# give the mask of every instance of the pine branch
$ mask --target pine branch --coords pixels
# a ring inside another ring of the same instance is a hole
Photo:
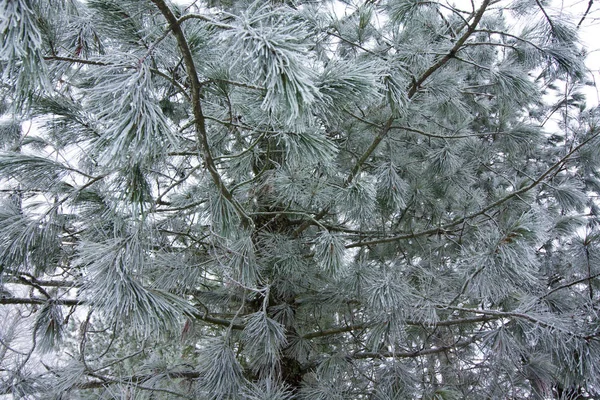
[[[594,1],[595,0],[589,0],[588,5],[585,11],[577,25],[577,28],[581,28],[580,27],[588,15],[593,5]]]
[[[428,348],[428,349],[419,350],[406,352],[407,351],[391,352],[387,351],[375,352],[360,352],[352,354],[351,358],[355,359],[384,358],[415,358],[423,356],[441,353],[469,346],[477,341],[479,335],[474,335],[467,339],[458,341],[451,345]]]
[[[510,312],[494,310],[487,310],[443,305],[439,305],[439,309],[449,309],[459,311],[472,313],[498,317],[499,318],[508,318],[512,319],[516,318],[528,321],[535,324],[543,327],[552,331],[558,331],[567,335],[581,339],[585,339],[589,336],[579,334],[544,321],[530,315],[520,312]]]
[[[390,117],[386,123],[382,128],[380,132],[367,149],[355,164],[346,179],[345,179],[343,187],[345,188],[349,186],[360,171],[363,165],[368,159],[388,133],[391,128],[391,125],[394,119],[393,117]],[[317,214],[311,220],[307,220],[296,229],[293,234],[294,237],[298,237],[302,232],[312,225],[314,221],[318,221],[324,217],[329,211],[331,207],[326,207]]]
[[[542,12],[545,18],[549,24],[553,32],[557,31],[552,20],[547,13],[545,9],[539,0],[535,0],[536,2],[536,3]]]
[[[7,305],[11,304],[16,305],[20,304],[23,305],[41,305],[45,304],[49,301],[52,301],[54,304],[68,306],[76,306],[85,304],[83,301],[75,299],[46,299],[34,297],[27,298],[11,297],[0,297],[0,304],[4,304]]]
[[[176,25],[180,25],[187,20],[192,19],[196,19],[204,21],[211,25],[222,29],[227,30],[235,29],[235,26],[216,21],[211,18],[201,14],[190,13],[183,16],[176,20]]]
[[[45,280],[36,278],[33,274],[25,273],[19,271],[11,270],[5,268],[4,272],[13,276],[13,277],[17,277],[19,275],[25,278],[30,282],[40,286],[51,287],[56,287],[71,288],[79,286],[75,281],[57,280]],[[16,280],[10,283],[19,283],[20,281]]]
[[[151,68],[150,71],[159,76],[163,78],[178,88],[180,93],[189,101],[191,101],[191,99],[185,88],[182,84],[172,77],[165,73],[159,70],[160,69]]]
[[[482,322],[487,322],[502,318],[484,315],[480,317],[463,318],[459,319],[451,319],[432,322],[407,320],[403,321],[406,325],[415,326],[422,326],[432,328],[452,326],[461,325],[465,325]],[[303,338],[308,340],[318,338],[336,335],[344,333],[362,330],[372,327],[374,324],[365,323],[361,324],[357,324],[317,331],[302,335]]]
[[[511,34],[507,32],[494,30],[492,29],[477,29],[473,32],[477,33],[478,32],[492,34],[497,34],[503,36],[509,37],[516,40],[524,43],[533,47],[537,50],[541,52],[545,51],[540,47],[534,43],[521,37],[514,35]],[[467,44],[471,46],[471,43]]]
[[[336,33],[330,30],[326,30],[325,33],[338,39],[345,43],[364,51],[365,52],[385,61],[388,59],[384,56],[366,48],[359,44],[345,38],[339,34]]]
[[[393,125],[389,128],[393,130],[396,129],[403,130],[421,135],[430,138],[435,138],[447,140],[468,138],[475,137],[484,137],[494,135],[499,135],[508,133],[506,132],[490,132],[469,134],[457,135],[441,135],[435,134],[411,127],[407,126],[399,125]],[[345,112],[352,116],[354,118],[364,123],[379,129],[385,129],[380,125],[375,123],[367,120],[349,111],[345,110]]]
[[[481,6],[477,12],[472,23],[465,32],[448,53],[421,75],[421,77],[413,82],[412,86],[408,90],[408,100],[413,97],[423,82],[436,71],[446,64],[458,51],[475,30],[485,11],[491,0],[484,0]],[[346,188],[353,180],[360,170],[362,166],[368,159],[388,133],[393,123],[394,117],[390,117],[384,125],[379,133],[375,138],[371,144],[352,168],[350,173],[343,184]],[[294,237],[297,237],[311,225],[311,221],[307,221],[294,231]],[[329,207],[320,211],[314,218],[317,221],[323,218],[329,211]]]
[[[163,0],[151,0],[163,15],[169,24],[172,31],[176,38],[180,50],[183,56],[190,84],[191,96],[191,103],[194,115],[197,135],[202,147],[202,156],[204,163],[221,195],[233,206],[245,227],[249,227],[253,226],[253,222],[251,218],[247,216],[243,208],[228,189],[221,177],[218,171],[211,153],[211,149],[208,139],[205,119],[201,104],[201,99],[200,90],[201,86],[198,76],[194,60],[186,38],[181,28],[177,19],[168,6]]]
[[[560,169],[574,154],[600,135],[600,132],[594,134],[578,145],[574,147],[564,156],[558,161],[550,167],[535,180],[530,184],[509,194],[502,198],[492,203],[480,210],[469,214],[465,216],[437,227],[412,233],[407,233],[381,239],[351,243],[345,246],[351,248],[392,242],[400,240],[412,239],[417,237],[433,235],[443,233],[467,221],[482,215],[512,199],[528,192],[542,183],[554,172]]]
[[[556,287],[552,289],[551,290],[540,297],[539,297],[538,301],[540,301],[548,297],[554,293],[561,290],[586,282],[591,283],[591,280],[600,277],[600,273],[590,275],[583,278],[572,281]]]
[[[259,91],[265,91],[266,89],[265,87],[253,85],[248,83],[230,80],[224,79],[223,79],[212,78],[205,81],[200,82],[200,86],[201,84],[203,86],[207,84],[216,82],[229,84],[230,85],[248,89]],[[207,115],[205,118],[208,119]]]
[[[416,93],[424,82],[435,72],[447,63],[451,59],[452,59],[471,35],[475,32],[476,28],[488,6],[491,0],[484,0],[481,6],[475,14],[473,22],[469,25],[467,30],[456,42],[452,48],[445,56],[441,58],[421,75],[420,77],[413,82],[408,91],[408,98],[411,99]]]
[[[46,56],[43,60],[50,61],[57,61],[73,63],[80,64],[92,65],[101,66],[106,66],[115,65],[113,64],[112,64],[100,61],[82,59],[80,58],[69,57],[55,56]]]
[[[24,298],[20,297],[0,297],[0,304],[7,305],[43,305],[50,301],[54,304],[65,306],[78,306],[89,305],[85,300],[57,298],[46,299],[35,297]],[[212,317],[203,313],[197,312],[194,317],[208,323],[220,326],[229,327],[234,330],[242,330],[246,327],[241,324],[235,324],[230,320]]]

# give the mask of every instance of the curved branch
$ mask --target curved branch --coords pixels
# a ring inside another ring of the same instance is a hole
[[[169,24],[172,31],[178,43],[179,48],[183,56],[184,62],[190,82],[191,98],[191,103],[194,115],[197,137],[202,147],[202,158],[204,163],[220,193],[234,208],[239,216],[243,226],[248,227],[254,226],[251,218],[247,216],[243,208],[228,189],[222,179],[218,171],[211,153],[206,128],[206,123],[201,104],[200,90],[201,86],[192,54],[185,36],[179,24],[180,22],[172,12],[164,0],[152,0]]]

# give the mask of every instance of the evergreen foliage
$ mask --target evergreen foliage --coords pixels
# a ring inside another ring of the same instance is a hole
[[[16,399],[424,399],[583,399],[600,397],[600,109],[587,106],[581,89],[589,83],[576,27],[566,15],[539,0],[482,0],[458,7],[447,2],[412,0],[289,0],[259,1],[198,0],[185,3],[165,0],[0,0],[0,299],[3,321],[0,333],[0,394]]]

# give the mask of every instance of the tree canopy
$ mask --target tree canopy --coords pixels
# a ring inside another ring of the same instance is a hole
[[[481,0],[457,3],[433,0],[281,0],[263,1],[201,0],[182,2],[163,0],[0,0],[0,190],[0,303],[4,321],[0,333],[0,394],[17,399],[424,399],[583,399],[600,397],[600,219],[600,110],[587,106],[582,92],[590,78],[584,66],[585,50],[578,42],[576,21],[543,0]]]

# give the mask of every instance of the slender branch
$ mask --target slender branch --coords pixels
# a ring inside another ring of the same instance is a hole
[[[591,269],[590,254],[588,246],[589,243],[586,243],[585,248],[586,265],[587,269],[587,279],[589,295],[590,301],[593,301],[594,296],[593,292],[592,277]]]
[[[355,324],[357,325],[352,325],[341,327],[333,328],[325,330],[321,330],[309,333],[302,336],[305,339],[311,339],[329,336],[345,333],[357,330],[361,330],[370,326],[370,324]]]
[[[74,63],[90,65],[105,66],[114,65],[109,63],[99,61],[89,60],[78,58],[69,57],[51,56],[47,56],[42,58],[46,61],[58,61]]]
[[[198,19],[209,23],[209,24],[226,30],[235,29],[235,26],[227,24],[222,23],[214,20],[204,15],[192,13],[183,16],[175,21],[178,26],[187,20],[192,19]]]
[[[351,243],[344,247],[350,248],[391,242],[442,233],[466,221],[482,215],[495,208],[503,204],[512,198],[517,197],[527,192],[541,184],[544,180],[556,170],[561,168],[570,158],[576,152],[591,141],[600,135],[599,131],[572,149],[563,157],[549,168],[535,180],[531,184],[513,192],[481,209],[472,213],[440,226],[433,228],[413,233],[407,233],[385,238],[359,242]]]
[[[83,300],[71,299],[49,299],[51,300],[36,297],[25,298],[13,297],[0,297],[0,305],[40,305],[45,304],[49,301],[52,301],[54,304],[66,306],[72,306],[85,305],[90,304]],[[208,315],[197,312],[193,316],[203,321],[217,325],[230,327],[235,330],[243,330],[245,326],[240,324],[235,324],[230,320],[212,317]]]
[[[539,298],[538,301],[540,301],[548,297],[554,293],[558,291],[563,289],[568,288],[581,283],[588,282],[592,279],[594,279],[600,277],[600,273],[598,273],[593,275],[589,276],[573,281],[564,284],[556,287],[551,290],[550,291]]]
[[[549,24],[553,32],[556,32],[556,30],[553,22],[547,13],[545,9],[539,0],[535,0],[536,2],[536,3],[542,12],[545,18]]]
[[[481,322],[486,322],[498,319],[497,317],[487,316],[478,316],[480,317],[475,317],[456,319],[451,319],[433,322],[407,320],[403,322],[407,325],[416,326],[425,326],[434,328],[437,327],[445,327],[450,326],[476,323]],[[351,325],[312,332],[301,336],[305,339],[311,339],[329,336],[365,329],[373,326],[374,324],[365,323],[361,324]]]
[[[181,398],[190,399],[190,400],[194,398],[185,394],[162,388],[142,385],[143,383],[152,380],[155,376],[146,375],[126,377],[120,378],[121,379],[94,374],[88,374],[88,375],[97,379],[97,380],[90,381],[73,385],[70,389],[73,390],[87,390],[105,388],[111,385],[117,385],[121,384],[128,385],[134,384],[137,389],[164,393]],[[182,371],[180,372],[170,372],[162,374],[161,377],[172,379],[187,379],[191,380],[199,378],[200,376],[199,372],[193,371]],[[12,391],[10,385],[3,385],[0,396],[11,395]]]
[[[481,65],[466,59],[459,57],[455,55],[454,58],[455,59],[459,61],[473,66],[480,69],[487,71],[491,71],[491,68],[484,66]]]
[[[492,34],[497,34],[502,36],[506,36],[529,45],[533,47],[537,50],[541,52],[545,51],[544,50],[533,42],[527,40],[515,35],[506,32],[489,29],[476,29],[475,32],[478,32]],[[470,44],[466,44],[466,45],[470,45],[474,43],[468,43]]]
[[[383,60],[387,61],[387,58],[368,49],[352,41],[347,39],[340,35],[330,30],[326,30],[325,33],[334,37],[350,45],[366,52],[370,54]]]
[[[258,86],[243,82],[229,80],[223,79],[219,79],[211,78],[211,79],[204,81],[200,83],[202,86],[212,82],[220,82],[225,83],[230,85],[259,91],[263,91],[267,89],[264,87]]]
[[[457,135],[441,135],[429,133],[422,130],[407,126],[399,125],[392,125],[390,129],[406,130],[406,131],[419,134],[425,136],[429,138],[450,139],[458,139],[476,137],[483,137],[492,135],[496,135],[505,133],[507,132],[490,132],[469,134]],[[349,111],[345,110],[345,112],[360,121],[364,123],[378,128],[383,129],[381,125],[367,120]],[[484,93],[480,95],[489,95]]]
[[[251,227],[253,223],[252,219],[247,216],[243,208],[228,189],[222,179],[218,171],[211,153],[211,147],[208,141],[208,135],[206,129],[206,123],[201,104],[200,90],[201,86],[198,76],[194,60],[186,38],[179,24],[180,22],[172,12],[164,0],[151,0],[163,15],[169,24],[172,31],[178,43],[179,48],[183,56],[184,62],[190,82],[191,98],[191,103],[194,115],[197,137],[202,147],[202,159],[214,182],[222,196],[233,206],[245,227]]]
[[[489,46],[497,46],[507,48],[514,50],[519,50],[514,46],[516,45],[506,43],[496,42],[469,42],[462,45],[465,47]]]
[[[386,123],[382,128],[380,132],[360,158],[355,164],[350,173],[344,182],[344,187],[348,187],[359,172],[364,164],[390,130],[394,118],[390,117]],[[320,211],[312,220],[307,220],[294,231],[293,236],[297,237],[315,221],[322,219],[329,211],[331,206],[328,206]]]
[[[577,25],[577,28],[581,28],[580,27],[588,15],[594,2],[594,0],[589,0],[587,8],[582,17]]]
[[[163,78],[169,82],[174,85],[179,89],[181,94],[186,97],[186,98],[189,102],[191,100],[188,93],[187,93],[186,89],[182,84],[172,77],[163,72],[158,69],[152,68],[150,68],[150,71]]]
[[[189,209],[194,208],[207,202],[208,201],[204,199],[189,204],[177,207],[167,208],[158,208],[153,211],[157,212],[172,212],[181,211]]]
[[[27,284],[33,283],[40,286],[49,287],[63,287],[72,288],[78,286],[77,282],[72,281],[56,280],[42,280],[38,279],[32,275],[27,273],[23,273],[16,271],[11,271],[6,269],[3,271],[10,273],[14,275],[21,274],[19,275],[29,278]],[[13,283],[19,284],[21,281],[14,281]]]
[[[196,166],[191,168],[186,175],[182,178],[178,180],[176,180],[161,193],[157,198],[155,202],[157,204],[162,204],[162,200],[166,194],[179,185],[187,180],[195,171],[201,167],[202,166],[198,165]]]
[[[487,265],[485,263],[484,265],[480,267],[469,276],[465,281],[461,289],[450,302],[449,304],[452,305],[465,293],[468,287],[473,280],[474,279],[485,269]]]
[[[92,381],[75,385],[73,389],[83,390],[101,388],[111,385],[118,384],[125,384],[129,385],[133,383],[137,389],[164,393],[181,398],[190,399],[194,398],[185,394],[162,388],[142,385],[144,382],[153,379],[153,376],[133,376],[119,379],[111,377],[102,376],[94,374],[93,376],[102,380]],[[161,376],[171,379],[194,379],[200,376],[198,372],[190,371],[185,372],[168,373]]]
[[[440,305],[439,308],[444,309],[448,309],[465,312],[469,312],[483,315],[494,316],[500,318],[517,318],[525,320],[548,329],[562,332],[574,337],[585,339],[587,336],[580,335],[560,327],[544,321],[527,314],[520,312],[511,311],[509,312],[494,310],[470,309],[472,308],[458,307],[454,306]]]
[[[355,359],[376,358],[413,358],[445,352],[455,349],[469,346],[477,340],[477,336],[474,335],[470,338],[465,340],[459,341],[451,345],[435,347],[420,350],[405,352],[391,352],[387,351],[383,352],[362,352],[354,353],[351,357]]]
[[[344,182],[345,186],[349,185],[357,175],[366,161],[378,146],[387,134],[391,128],[394,117],[390,117],[387,121],[378,135],[356,163],[352,169],[349,175]]]
[[[413,97],[419,89],[422,84],[435,72],[447,63],[460,49],[466,41],[475,31],[475,30],[491,0],[484,0],[481,6],[476,13],[472,23],[468,27],[467,31],[457,40],[455,44],[445,56],[441,58],[421,75],[421,76],[412,83],[408,92],[408,97],[409,99]]]
[[[19,283],[30,286],[36,289],[48,299],[52,298],[51,297],[49,293],[42,287],[38,284],[32,280],[30,280],[23,276],[18,276],[17,278]]]
[[[5,305],[12,304],[35,305],[40,305],[45,304],[50,300],[41,298],[33,297],[28,298],[10,297],[0,297],[0,304]],[[54,304],[68,306],[73,306],[82,305],[85,303],[83,301],[75,299],[50,299]]]

